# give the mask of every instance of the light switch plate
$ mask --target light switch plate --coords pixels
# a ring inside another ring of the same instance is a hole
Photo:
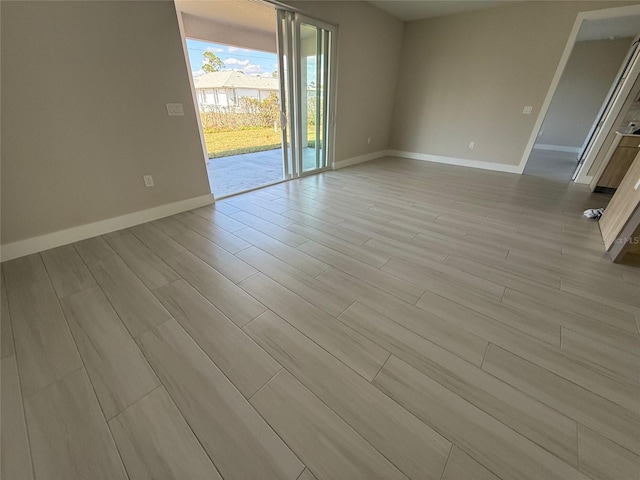
[[[167,111],[169,116],[184,116],[184,112],[183,105],[180,103],[167,103],[166,105]]]
[[[533,107],[531,106],[525,106],[523,109],[523,114],[528,115],[532,113]]]

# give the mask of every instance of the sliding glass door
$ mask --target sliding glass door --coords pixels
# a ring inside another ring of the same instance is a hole
[[[285,178],[293,178],[305,174],[316,172],[330,167],[333,159],[333,103],[335,72],[333,64],[335,44],[335,27],[300,14],[278,9],[278,48],[280,67],[281,111],[282,137]]]

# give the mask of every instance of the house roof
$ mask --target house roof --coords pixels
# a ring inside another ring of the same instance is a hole
[[[270,90],[277,91],[279,88],[278,78],[269,78],[250,76],[241,72],[233,71],[218,71],[199,76],[194,78],[194,84],[196,89],[231,88],[246,88],[264,90]]]

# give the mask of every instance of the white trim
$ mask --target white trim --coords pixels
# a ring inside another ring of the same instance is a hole
[[[520,166],[488,162],[477,160],[462,159],[451,157],[402,151],[391,150],[387,152],[389,156],[393,156],[417,160],[452,165],[496,171],[511,173],[521,173]]]
[[[376,159],[386,156],[390,155],[390,151],[384,150],[349,158],[347,159],[332,163],[332,169],[334,170],[365,162]]]
[[[154,220],[215,203],[212,193],[201,196],[179,201],[124,215],[74,227],[67,229],[2,245],[1,254],[1,261],[9,260],[71,243]]]
[[[329,81],[327,86],[328,90],[327,105],[327,119],[328,123],[327,134],[327,167],[332,169],[335,159],[336,133],[337,100],[338,84],[338,42],[339,26],[335,25],[330,37],[329,70]]]
[[[581,27],[584,20],[595,20],[635,15],[640,13],[640,5],[629,5],[631,6],[616,7],[612,8],[580,12],[577,16],[552,80],[547,93],[540,110],[519,165],[519,173],[523,172],[537,138],[540,129],[567,63]]]
[[[580,147],[572,147],[559,145],[541,144],[534,144],[533,149],[554,151],[572,153],[580,153],[581,149]]]
[[[196,89],[192,71],[191,70],[187,44],[186,43],[187,38],[184,26],[184,21],[182,15],[182,11],[179,10],[178,6],[174,1],[174,6],[176,10],[176,14],[183,50],[183,54],[185,62],[185,67],[187,71],[192,99],[194,106],[199,135],[201,142],[201,147],[203,156],[203,160],[205,164],[209,161],[209,157],[205,140],[200,111],[200,106],[198,102]],[[210,191],[212,191],[212,185],[209,179],[208,180],[210,187]]]
[[[623,108],[625,104],[630,105],[638,94],[636,85],[640,76],[640,47],[636,46],[632,55],[632,59],[627,74],[624,78],[616,95],[613,97],[611,105],[607,112],[590,149],[583,162],[576,178],[578,182],[583,181],[587,174],[593,167],[596,159],[600,158],[601,153],[605,154],[605,158],[599,162],[594,176],[598,181],[608,162],[607,156],[609,150],[605,150],[605,145],[611,134],[620,120],[620,117],[624,115]],[[594,184],[591,188],[595,188]]]

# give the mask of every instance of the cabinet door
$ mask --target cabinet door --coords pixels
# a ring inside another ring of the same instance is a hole
[[[614,243],[640,203],[640,189],[636,190],[634,187],[637,180],[640,175],[640,153],[629,170],[629,175],[624,178],[618,189],[605,209],[604,213],[599,221],[599,225],[606,249],[609,250]]]
[[[629,147],[640,148],[640,136],[632,135],[627,135],[622,137],[620,141],[619,146],[625,147]]]
[[[619,146],[612,156],[608,164],[599,180],[597,185],[600,187],[617,188],[628,170],[640,149],[636,147],[629,147]]]

